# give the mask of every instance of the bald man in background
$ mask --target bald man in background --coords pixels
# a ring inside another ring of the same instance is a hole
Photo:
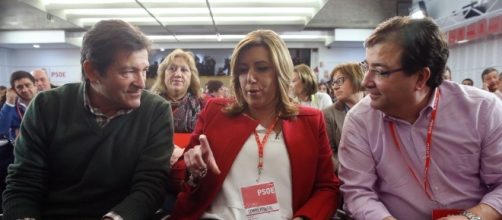
[[[36,69],[31,72],[35,79],[35,84],[39,92],[46,91],[53,88],[56,88],[56,86],[51,84],[50,80],[46,71],[44,70],[46,69]]]

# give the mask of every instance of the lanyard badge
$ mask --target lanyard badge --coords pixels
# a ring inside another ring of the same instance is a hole
[[[250,220],[268,220],[281,219],[280,214],[278,201],[275,187],[273,182],[266,183],[258,184],[241,188],[241,193],[247,219]]]
[[[429,186],[429,181],[428,176],[431,158],[431,151],[432,133],[438,107],[439,98],[440,94],[438,89],[435,94],[434,102],[430,120],[428,124],[427,131],[425,146],[426,150],[425,151],[424,174],[423,189],[427,196],[430,200],[435,201],[433,198],[432,193],[430,193],[428,189],[430,185]],[[405,161],[407,165],[408,169],[417,182],[421,185],[418,176],[412,168],[411,164],[407,162],[405,158],[406,158],[401,149],[396,132],[395,125],[393,122],[390,122],[389,125],[393,140],[396,147],[402,156]]]

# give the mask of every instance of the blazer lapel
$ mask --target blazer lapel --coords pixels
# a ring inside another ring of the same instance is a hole
[[[217,140],[213,143],[218,145],[217,150],[219,151],[213,152],[216,160],[220,169],[224,175],[220,175],[225,177],[228,173],[236,157],[241,150],[244,144],[249,137],[258,125],[258,121],[253,120],[245,116],[240,115],[235,118],[233,118],[228,121],[229,123],[220,123],[226,125],[225,127],[214,132],[220,132],[219,136],[222,137]],[[232,126],[228,126],[231,122]]]

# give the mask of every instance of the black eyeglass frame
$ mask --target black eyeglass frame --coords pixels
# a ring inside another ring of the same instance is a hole
[[[363,61],[359,63],[359,65],[364,73],[373,72],[376,76],[381,77],[386,77],[393,73],[401,71],[405,70],[402,68],[403,67],[395,69],[386,71],[381,71],[377,69],[373,69],[369,68],[369,67],[366,61]]]

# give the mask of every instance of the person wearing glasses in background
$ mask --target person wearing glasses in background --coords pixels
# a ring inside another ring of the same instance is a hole
[[[380,24],[365,41],[366,59],[363,65],[365,76],[362,83],[368,95],[349,111],[345,119],[339,150],[340,169],[339,176],[343,183],[341,190],[344,196],[346,210],[354,219],[398,219],[417,220],[430,219],[453,220],[493,220],[502,218],[502,170],[500,164],[502,155],[502,102],[488,92],[443,80],[442,76],[449,54],[448,46],[437,25],[429,18],[415,20],[408,17],[394,17]]]
[[[341,135],[344,120],[347,112],[364,97],[364,88],[361,84],[364,75],[359,63],[346,63],[337,65],[333,70],[331,74],[331,81],[333,90],[337,100],[334,104],[322,110],[325,116],[326,128],[333,154],[333,160],[334,170],[337,171],[338,167],[338,162],[337,153]]]

